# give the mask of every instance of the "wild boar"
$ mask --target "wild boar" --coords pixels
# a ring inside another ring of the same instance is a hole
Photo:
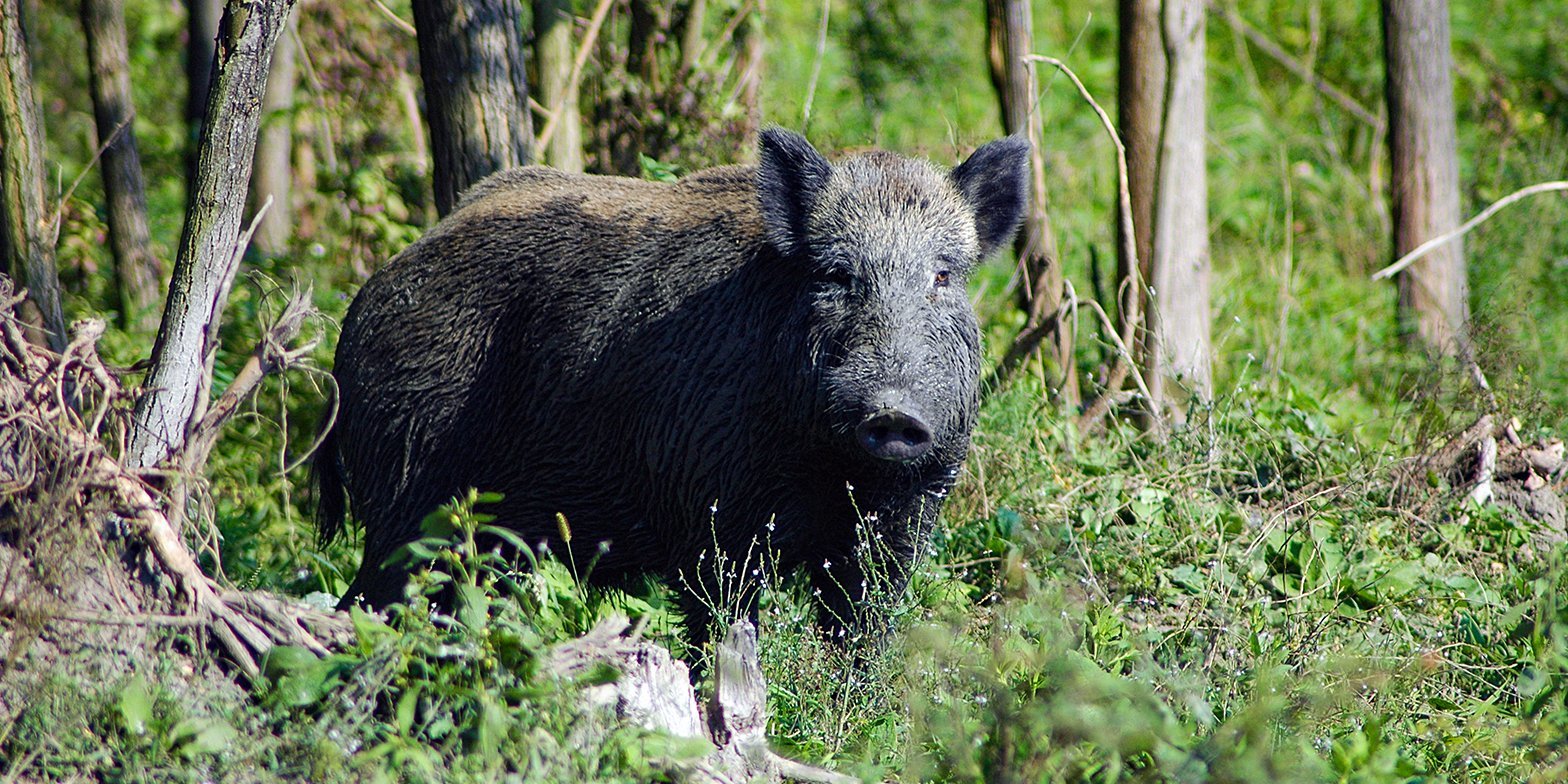
[[[421,535],[419,522],[433,508],[472,487],[505,495],[487,510],[526,541],[564,553],[557,514],[568,520],[577,554],[604,545],[590,577],[607,583],[650,572],[681,587],[689,623],[699,636],[727,581],[714,564],[766,560],[770,573],[805,569],[821,598],[821,620],[831,631],[866,622],[867,591],[875,585],[902,592],[965,458],[976,416],[982,340],[964,284],[976,264],[1012,238],[1027,203],[1028,142],[1012,137],[986,144],[953,171],[879,150],[830,163],[800,135],[772,128],[761,135],[758,165],[707,169],[668,183],[521,168],[496,174],[471,188],[456,210],[370,278],[348,309],[336,355],[339,411],[317,459],[322,531],[328,538],[342,528],[346,497],[365,534],[363,565],[343,601],[382,605],[402,599],[408,567],[384,564],[393,551]]]

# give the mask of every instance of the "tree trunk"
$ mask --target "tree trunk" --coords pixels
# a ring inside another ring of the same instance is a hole
[[[1447,0],[1382,0],[1384,31],[1395,258],[1400,257],[1425,241],[1454,230],[1461,222],[1448,8]],[[1424,348],[1435,353],[1454,354],[1465,337],[1468,319],[1466,270],[1462,242],[1455,239],[1425,256],[1398,275],[1400,319]]]
[[[105,145],[99,164],[105,192],[110,244],[115,267],[122,327],[150,331],[158,327],[155,306],[160,300],[161,265],[151,249],[143,175],[133,125],[135,110],[129,79],[128,49],[122,0],[82,0],[80,13],[86,40],[96,129],[100,143]]]
[[[187,133],[185,151],[187,194],[196,192],[195,179],[203,120],[207,111],[209,87],[213,62],[215,41],[223,8],[223,0],[185,0],[187,15],[186,78],[187,85],[186,116]]]
[[[569,82],[574,56],[572,3],[568,0],[533,0],[533,20],[535,35],[535,62],[538,79],[538,102],[547,108],[561,113],[546,149],[540,152],[550,165],[560,170],[581,173],[584,169],[584,156],[578,86]]]
[[[189,203],[166,306],[152,356],[152,367],[136,405],[127,465],[133,469],[155,465],[183,447],[193,423],[204,415],[219,322],[243,249],[237,245],[272,51],[285,26],[294,0],[231,0],[221,20],[221,40],[215,51],[214,76],[199,147],[195,189]]]
[[[1152,275],[1154,201],[1167,67],[1160,18],[1161,0],[1120,0],[1118,23],[1119,50],[1118,79],[1118,109],[1120,132],[1125,147],[1137,260],[1125,258],[1122,222],[1117,220],[1119,269],[1120,278],[1139,299],[1136,312],[1146,312],[1146,287]],[[1133,314],[1124,312],[1120,316],[1125,319]]]
[[[1043,345],[1056,373],[1061,400],[1071,407],[1078,404],[1077,378],[1073,367],[1071,326],[1060,314],[1064,280],[1049,216],[1043,157],[1043,124],[1035,103],[1036,83],[1034,67],[1024,58],[1032,52],[1032,19],[1028,0],[986,0],[992,82],[999,96],[1005,132],[1026,137],[1031,145],[1031,187],[1029,209],[1015,246],[1022,271],[1020,306],[1027,314],[1026,325],[999,365],[995,380],[1003,380],[1025,361],[1037,346]]]
[[[249,213],[255,215],[270,196],[273,202],[256,226],[252,244],[264,256],[277,257],[287,253],[293,230],[292,192],[293,176],[293,105],[296,77],[296,33],[299,13],[290,13],[287,26],[276,44],[267,81],[260,135],[257,144],[250,191]]]
[[[756,7],[737,28],[736,33],[740,73],[736,89],[736,95],[744,111],[743,137],[746,149],[754,150],[762,125],[760,98],[765,64],[765,37],[767,10],[767,0],[757,0]]]
[[[524,164],[530,161],[533,130],[523,61],[519,6],[516,0],[414,0],[413,7],[434,162],[433,183],[437,210],[442,216],[450,212],[462,191],[487,175],[503,169]]]
[[[1153,397],[1150,412],[1176,424],[1184,420],[1186,398],[1190,395],[1205,401],[1212,398],[1210,319],[1210,276],[1205,145],[1206,121],[1205,5],[1203,0],[1164,0],[1161,17],[1169,78],[1166,91],[1154,204],[1150,305],[1150,326],[1145,377]]]
[[[38,309],[43,330],[42,342],[59,353],[67,344],[55,258],[53,228],[48,221],[44,187],[45,166],[41,129],[18,0],[0,0],[0,212],[4,212],[0,227],[8,257],[4,265],[28,290],[30,302]]]

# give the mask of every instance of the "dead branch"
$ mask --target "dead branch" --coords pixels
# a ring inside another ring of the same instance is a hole
[[[1132,214],[1130,189],[1125,147],[1111,120],[1070,67],[1057,58],[1031,54],[1028,59],[1049,64],[1063,72],[1075,86],[1079,94],[1092,107],[1116,149],[1118,199],[1118,216],[1121,226],[1124,257],[1130,260],[1129,273],[1133,278],[1122,282],[1122,333],[1116,341],[1119,347],[1118,359],[1101,394],[1087,405],[1077,421],[1077,432],[1085,433],[1109,412],[1111,402],[1120,391],[1137,360],[1128,348],[1135,343],[1143,319],[1139,309],[1139,292],[1144,283],[1138,278],[1137,243]]]
[[[1432,251],[1463,236],[1489,219],[1502,209],[1525,198],[1542,193],[1568,191],[1568,181],[1552,181],[1535,184],[1515,191],[1497,200],[1454,231],[1433,238],[1421,244],[1388,266],[1377,271],[1371,276],[1371,280],[1383,280],[1397,274]]]
[[[246,363],[223,393],[196,425],[188,439],[180,465],[188,475],[195,475],[201,471],[222,429],[266,376],[276,374],[297,366],[319,342],[314,338],[301,345],[290,347],[307,319],[318,313],[311,303],[312,289],[295,292],[274,324],[264,333]]]
[[[748,620],[732,624],[716,651],[715,686],[704,722],[686,664],[671,658],[666,650],[640,638],[640,629],[632,629],[624,616],[606,618],[583,636],[554,647],[546,657],[547,671],[569,680],[608,662],[621,674],[615,682],[589,688],[584,696],[590,706],[610,711],[622,721],[682,737],[702,737],[714,743],[714,752],[673,772],[679,781],[707,784],[789,780],[827,784],[853,784],[857,779],[778,756],[766,746],[767,688],[758,663],[756,630]]]

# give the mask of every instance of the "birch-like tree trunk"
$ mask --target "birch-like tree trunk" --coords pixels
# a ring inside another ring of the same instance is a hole
[[[7,257],[2,266],[28,289],[29,300],[37,309],[43,329],[43,342],[54,351],[63,351],[67,343],[54,248],[54,232],[49,220],[44,187],[45,167],[42,132],[31,77],[31,70],[18,0],[0,0],[0,213],[4,213],[0,225]]]
[[[278,257],[287,253],[293,230],[292,188],[294,175],[292,163],[297,31],[299,12],[290,13],[287,26],[278,41],[273,54],[263,107],[262,123],[256,151],[249,197],[249,210],[254,216],[271,197],[271,205],[257,223],[252,245],[264,256]]]
[[[294,0],[230,0],[222,17],[207,108],[198,151],[196,174],[162,321],[152,355],[152,366],[136,406],[127,464],[131,469],[156,465],[184,445],[193,423],[205,413],[221,315],[241,257],[240,232],[270,61],[276,43],[285,26]]]
[[[85,35],[96,130],[101,145],[106,143],[99,164],[104,186],[109,237],[117,283],[121,326],[149,331],[158,326],[156,306],[161,298],[161,266],[151,247],[143,173],[133,126],[135,111],[129,76],[128,47],[122,0],[82,0],[80,14]]]
[[[553,111],[558,107],[561,113],[546,149],[539,151],[547,163],[560,170],[581,173],[584,169],[584,152],[578,86],[570,81],[574,56],[572,4],[570,0],[533,0],[534,45],[538,103]]]
[[[1153,396],[1149,406],[1154,415],[1175,423],[1183,420],[1188,396],[1204,400],[1212,399],[1208,203],[1206,169],[1206,104],[1205,3],[1201,0],[1164,0],[1160,16],[1168,71],[1155,187],[1148,341],[1145,357],[1145,379]]]
[[[1031,182],[1029,208],[1015,246],[1022,269],[1020,305],[1027,314],[1026,324],[998,367],[996,379],[1006,379],[1037,347],[1043,346],[1054,369],[1060,397],[1069,407],[1078,403],[1077,377],[1073,367],[1071,326],[1060,314],[1064,285],[1056,240],[1049,217],[1043,154],[1043,123],[1036,105],[1036,79],[1034,66],[1025,59],[1033,51],[1030,3],[1026,0],[986,0],[992,80],[999,97],[1005,132],[1026,137],[1031,145]]]
[[[1386,78],[1395,258],[1403,255],[1428,240],[1456,229],[1461,219],[1448,5],[1447,0],[1383,0]],[[1454,354],[1465,336],[1468,317],[1466,269],[1462,241],[1456,239],[1427,254],[1398,275],[1399,318],[1424,348],[1435,353]]]
[[[434,196],[438,212],[444,216],[454,207],[460,194],[475,182],[496,171],[530,162],[533,133],[523,52],[518,0],[414,0],[413,7],[433,160]]]

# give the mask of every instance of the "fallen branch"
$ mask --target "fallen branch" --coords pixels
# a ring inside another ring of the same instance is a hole
[[[1371,280],[1383,280],[1397,274],[1433,250],[1461,237],[1489,219],[1502,209],[1525,198],[1542,193],[1568,191],[1568,181],[1553,181],[1535,184],[1518,190],[1494,202],[1474,217],[1453,231],[1426,241],[1391,264],[1377,271],[1371,276]]]
[[[666,650],[642,639],[623,616],[613,616],[603,620],[583,636],[554,647],[546,658],[548,672],[568,680],[608,663],[621,674],[614,682],[591,687],[584,693],[588,705],[611,711],[622,721],[681,737],[707,738],[716,747],[708,755],[674,772],[676,780],[701,784],[722,784],[787,780],[828,784],[854,784],[858,779],[782,757],[771,751],[766,742],[767,688],[757,660],[756,630],[748,620],[732,624],[715,652],[714,690],[704,722],[686,664],[672,658]]]

